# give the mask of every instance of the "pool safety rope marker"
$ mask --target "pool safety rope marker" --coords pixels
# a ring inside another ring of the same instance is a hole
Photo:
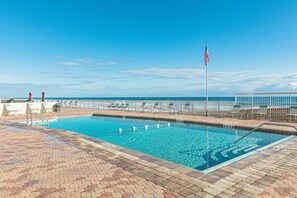
[[[140,127],[141,128],[136,128],[135,126],[132,127],[127,130],[121,129],[123,128],[119,128],[115,131],[118,132],[119,132],[121,135],[123,131],[131,131],[136,132],[136,129],[138,130],[137,131],[141,131],[141,129],[145,129],[146,131],[150,128],[152,128],[156,127],[158,129],[163,126],[166,127],[164,126],[170,127],[171,125],[169,122],[168,123],[163,125],[159,124],[148,126],[150,125],[145,125],[144,128]]]

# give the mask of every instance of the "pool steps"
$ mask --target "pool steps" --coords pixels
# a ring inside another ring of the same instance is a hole
[[[208,166],[208,167],[212,167],[221,163],[237,157],[242,155],[246,153],[254,150],[258,148],[258,146],[252,144],[250,145],[242,145],[232,144],[234,145],[230,145],[218,148],[211,151],[207,153],[203,156],[204,161],[205,159],[205,164],[196,168],[200,168]]]

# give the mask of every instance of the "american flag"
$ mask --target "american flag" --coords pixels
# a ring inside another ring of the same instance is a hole
[[[209,61],[209,56],[207,44],[206,43],[205,52],[204,60],[206,67],[208,65]]]

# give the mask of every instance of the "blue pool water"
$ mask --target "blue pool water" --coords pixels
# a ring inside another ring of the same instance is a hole
[[[50,123],[49,127],[52,128],[68,130],[96,138],[137,151],[159,158],[199,170],[204,170],[259,148],[287,137],[287,135],[266,133],[260,132],[255,132],[245,138],[236,144],[233,144],[234,141],[248,132],[248,131],[198,125],[193,125],[177,123],[171,123],[168,127],[168,122],[134,119],[127,119],[108,117],[91,116],[89,117],[81,117],[60,119]],[[149,129],[144,129],[146,124]],[[136,129],[134,132],[133,127]]]

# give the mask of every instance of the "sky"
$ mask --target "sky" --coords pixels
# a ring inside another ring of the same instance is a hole
[[[25,97],[32,91],[33,97],[41,97],[41,92],[45,91],[47,97],[155,97],[159,96],[194,97],[205,97],[205,74],[204,55],[205,43],[208,42],[209,56],[209,96],[234,96],[235,92],[297,91],[297,0],[291,0],[213,0],[209,1],[191,0],[91,0],[0,0],[0,98]]]

